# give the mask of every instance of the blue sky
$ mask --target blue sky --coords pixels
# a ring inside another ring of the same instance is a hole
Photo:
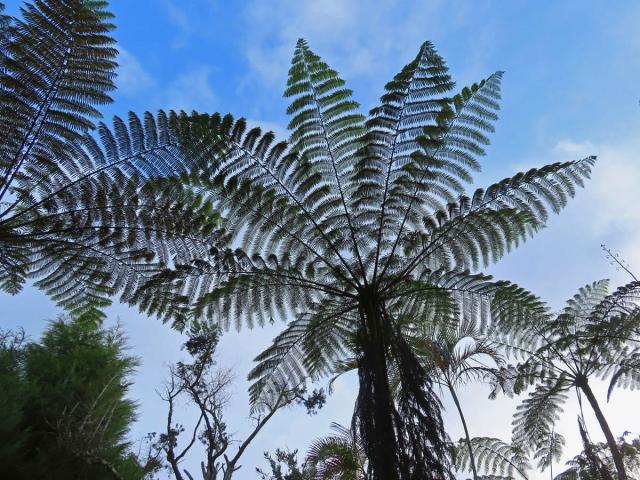
[[[307,38],[312,48],[343,75],[366,111],[375,104],[385,82],[415,55],[421,42],[430,39],[444,56],[460,88],[504,69],[502,113],[478,182],[479,186],[537,165],[595,154],[600,159],[592,180],[563,213],[550,221],[547,229],[489,270],[498,277],[513,280],[537,293],[557,308],[583,284],[608,276],[615,286],[628,280],[606,261],[599,245],[606,242],[640,272],[640,208],[637,203],[640,180],[640,5],[635,1],[479,1],[249,0],[242,2],[207,0],[113,0],[121,65],[115,102],[104,109],[105,117],[161,108],[229,112],[285,135],[287,101],[282,98],[290,57],[297,37]],[[132,394],[141,404],[140,419],[131,437],[162,428],[164,409],[155,391],[166,376],[166,365],[181,357],[180,336],[159,322],[120,305],[110,309],[111,322],[119,317],[130,338],[133,351],[143,359]],[[261,452],[285,445],[303,451],[313,437],[326,433],[332,420],[348,424],[356,390],[355,380],[348,377],[338,382],[336,392],[320,415],[310,418],[297,409],[280,413],[247,453],[237,479],[255,479],[254,466],[263,465]],[[254,357],[268,343],[282,325],[266,329],[227,334],[220,348],[220,365],[235,368],[237,380],[228,416],[229,429],[241,436],[247,431],[247,398],[244,379]],[[484,387],[472,387],[461,396],[469,412],[472,434],[509,438],[513,401],[488,402]],[[34,337],[59,310],[39,292],[28,287],[17,297],[0,296],[4,327],[23,326]],[[640,418],[633,414],[634,393],[615,393],[614,404],[605,406],[615,432],[640,431]],[[574,407],[566,409],[560,429],[568,438],[565,458],[579,450]],[[453,439],[462,433],[451,404],[446,402],[445,421]],[[199,459],[193,458],[185,464],[197,471]],[[14,0],[6,6],[14,14],[20,3]],[[595,425],[591,436],[601,438]]]

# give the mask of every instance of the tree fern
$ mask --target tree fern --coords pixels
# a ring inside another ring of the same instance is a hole
[[[318,378],[352,357],[357,360],[360,387],[354,420],[369,461],[371,479],[443,476],[447,470],[445,438],[433,385],[407,339],[405,330],[450,322],[459,314],[485,331],[498,323],[515,326],[529,318],[546,314],[542,302],[516,285],[491,279],[473,270],[497,260],[542,227],[550,212],[558,211],[588,175],[595,158],[554,164],[522,173],[466,195],[465,191],[479,165],[497,116],[501,72],[456,93],[446,66],[431,44],[424,43],[415,59],[388,84],[380,105],[364,118],[344,81],[301,40],[296,47],[285,94],[291,101],[290,142],[276,142],[273,133],[247,128],[244,120],[203,115],[194,116],[190,135],[199,130],[202,136],[189,139],[209,154],[208,167],[192,174],[163,181],[163,193],[198,206],[204,201],[220,214],[230,248],[216,249],[196,262],[174,266],[145,284],[155,301],[141,304],[147,311],[185,321],[189,316],[210,318],[226,327],[286,320],[292,323],[261,356],[250,378],[256,382],[251,390],[254,401],[284,379]],[[399,380],[397,402],[390,397],[388,371],[397,367]]]
[[[640,365],[638,353],[638,330],[640,319],[640,308],[636,302],[638,286],[636,281],[609,294],[607,279],[583,286],[560,313],[554,316],[546,315],[531,319],[517,328],[518,334],[511,332],[501,334],[499,326],[496,330],[498,340],[522,358],[515,371],[505,372],[505,376],[511,376],[514,390],[519,393],[534,384],[534,389],[518,408],[514,420],[514,442],[538,451],[541,466],[548,465],[562,445],[553,429],[554,423],[558,420],[562,405],[567,399],[567,392],[573,389],[588,400],[605,435],[619,478],[626,478],[623,462],[614,437],[588,381],[593,378],[609,379],[609,396],[616,387],[636,388],[640,386]]]
[[[73,313],[96,316],[99,309],[109,303],[109,296],[121,291],[128,301],[146,277],[175,260],[187,261],[204,254],[218,220],[200,209],[192,216],[194,205],[186,206],[170,199],[161,199],[150,183],[152,179],[192,169],[198,157],[194,150],[189,153],[178,138],[188,138],[189,123],[186,117],[160,112],[156,117],[148,113],[142,119],[131,113],[127,122],[115,117],[112,129],[101,123],[97,125],[98,140],[87,132],[96,127],[100,106],[111,101],[116,64],[115,40],[109,34],[114,27],[104,1],[38,0],[22,8],[22,19],[1,20],[2,68],[0,72],[0,217],[0,288],[9,293],[18,293],[28,278],[36,280],[36,285]]]

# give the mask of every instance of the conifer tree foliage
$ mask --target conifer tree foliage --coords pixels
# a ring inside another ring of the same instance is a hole
[[[640,308],[637,302],[640,291],[640,283],[635,281],[608,294],[608,280],[601,280],[585,286],[570,300],[560,314],[532,318],[521,326],[518,332],[503,339],[506,349],[524,360],[516,366],[514,390],[517,394],[532,385],[536,386],[518,407],[513,421],[514,443],[528,450],[538,450],[535,456],[541,460],[540,467],[549,466],[551,457],[559,459],[564,439],[554,428],[570,391],[575,390],[581,403],[583,396],[591,407],[605,436],[619,479],[627,478],[621,453],[589,381],[594,378],[609,379],[609,397],[616,387],[635,389],[640,387],[640,335]]]
[[[62,479],[115,479],[140,480],[158,465],[142,465],[134,455],[127,440],[127,433],[135,418],[136,411],[135,404],[127,395],[130,382],[137,360],[127,355],[126,339],[118,328],[105,328],[95,323],[82,320],[58,319],[50,324],[39,342],[28,341],[21,333],[0,332],[0,379],[3,388],[0,392],[0,430],[4,444],[0,451],[0,477],[18,480],[39,478]]]
[[[178,173],[190,166],[193,158],[182,149],[177,140],[176,131],[183,122],[177,114],[145,114],[143,119],[131,113],[127,122],[115,117],[112,130],[100,122],[97,126],[97,139],[88,133],[100,117],[99,107],[111,101],[110,93],[114,88],[117,51],[111,33],[114,27],[105,0],[37,0],[23,7],[21,18],[0,17],[0,246],[0,289],[11,294],[18,293],[27,278],[37,280],[36,285],[73,313],[97,316],[99,308],[109,304],[108,297],[117,292],[132,292],[157,263],[167,264],[174,257],[188,259],[202,244],[197,238],[203,230],[209,237],[215,222],[211,217],[181,211],[178,205],[169,201],[160,202],[147,183],[150,178]]]
[[[543,226],[550,212],[558,212],[590,173],[594,157],[535,168],[466,194],[497,117],[501,71],[454,94],[454,85],[444,61],[428,41],[422,45],[416,57],[387,84],[379,106],[362,116],[345,82],[300,39],[295,50],[285,95],[290,100],[290,141],[277,142],[273,133],[246,128],[245,120],[204,115],[193,119],[204,139],[225,144],[225,149],[211,149],[208,167],[164,182],[162,191],[198,206],[206,198],[224,219],[230,247],[215,250],[216,260],[203,259],[165,272],[147,286],[159,300],[148,312],[172,313],[186,321],[185,305],[191,305],[190,315],[214,319],[224,327],[294,319],[267,350],[258,356],[250,394],[255,401],[284,381],[294,384],[331,373],[338,362],[356,355],[360,387],[353,420],[369,460],[368,467],[371,479],[444,478],[449,470],[439,404],[430,381],[399,325],[447,322],[461,314],[481,328],[493,322],[510,321],[545,309],[533,295],[508,282],[497,281],[473,271],[496,260]],[[391,364],[398,370],[398,396],[392,399],[388,376]]]

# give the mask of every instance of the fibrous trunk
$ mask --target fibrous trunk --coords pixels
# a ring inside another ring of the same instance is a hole
[[[369,479],[374,480],[396,480],[439,479],[448,478],[448,459],[440,411],[439,401],[432,391],[431,383],[410,348],[385,311],[384,306],[371,297],[363,297],[360,307],[361,325],[358,338],[360,351],[358,372],[360,385],[354,416],[354,422],[368,459]],[[389,373],[391,365],[398,377],[398,389],[394,398],[390,388]]]

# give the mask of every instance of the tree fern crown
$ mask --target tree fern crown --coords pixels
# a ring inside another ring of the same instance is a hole
[[[224,218],[230,246],[216,252],[216,259],[182,266],[157,278],[154,286],[178,295],[167,295],[150,310],[170,313],[181,301],[192,299],[191,315],[209,317],[226,326],[293,318],[292,323],[258,359],[260,363],[252,373],[255,395],[275,378],[301,378],[330,372],[342,355],[355,348],[364,299],[385,310],[391,323],[411,313],[414,322],[438,321],[463,312],[483,325],[543,308],[536,298],[509,282],[498,282],[472,271],[498,259],[545,224],[549,211],[559,211],[589,175],[594,157],[536,168],[467,194],[466,190],[479,166],[499,111],[501,71],[455,93],[446,64],[429,41],[422,45],[416,57],[387,84],[379,105],[364,117],[344,81],[301,39],[295,49],[285,95],[290,101],[289,142],[276,142],[273,133],[247,128],[244,120],[195,115],[192,120],[202,134],[199,145],[226,143],[226,149],[211,148],[209,168],[178,183],[173,192],[201,203],[203,196]],[[227,261],[223,269],[218,262],[221,254]]]

